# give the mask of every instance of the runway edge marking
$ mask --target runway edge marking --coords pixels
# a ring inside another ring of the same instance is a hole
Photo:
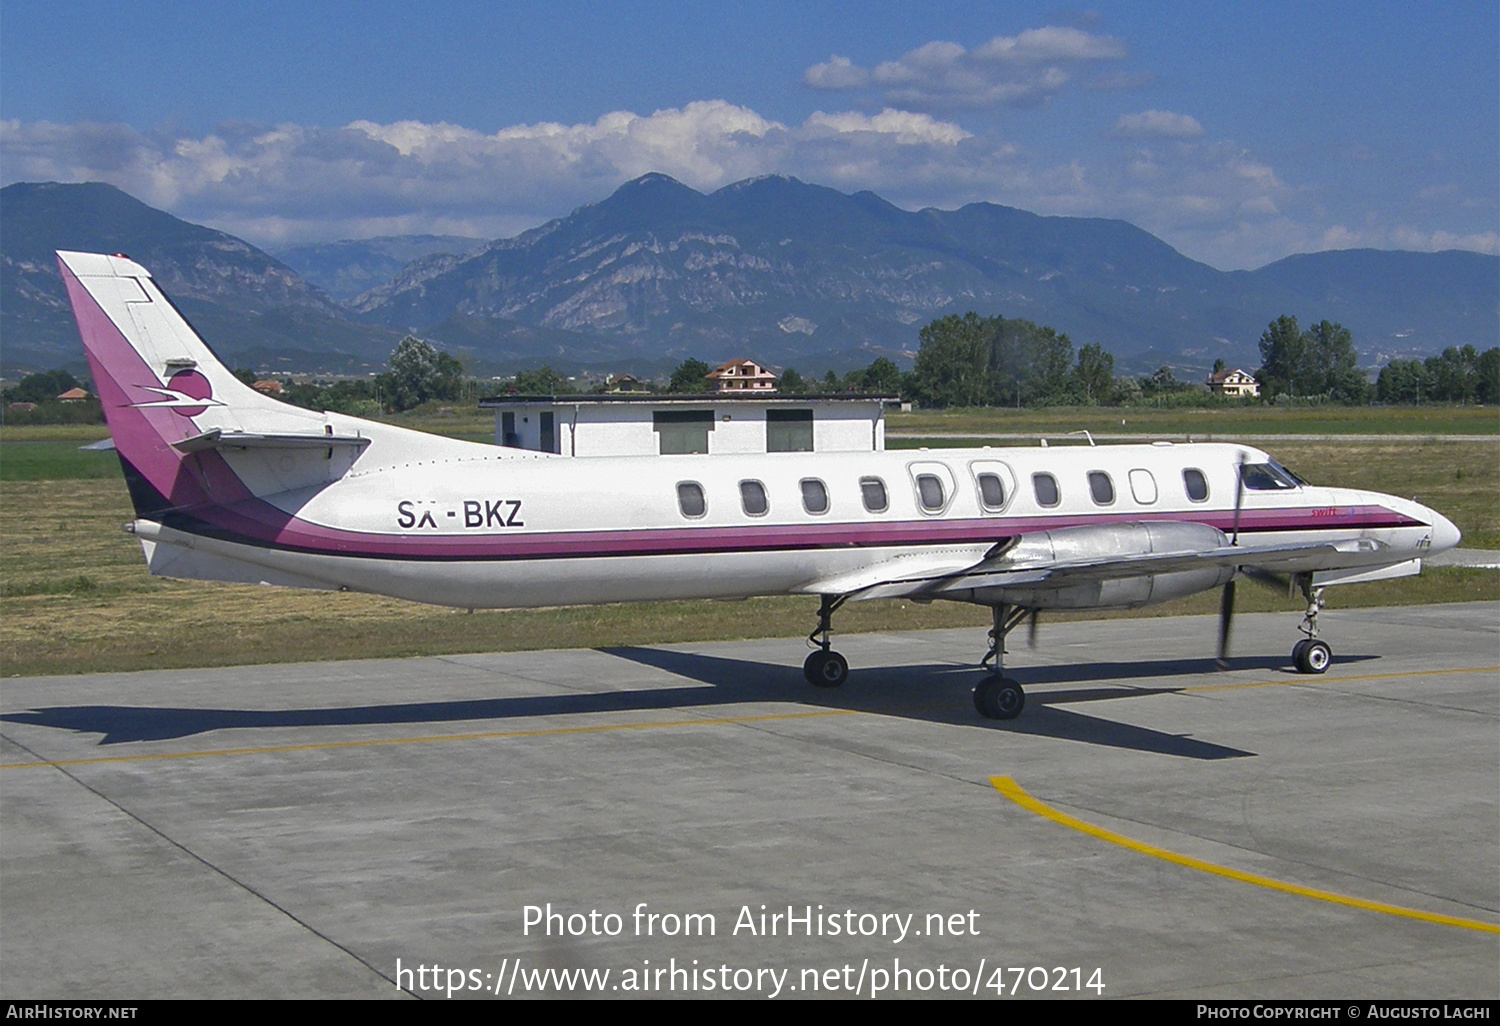
[[[1185,867],[1277,891],[1331,903],[1415,920],[1500,935],[1500,925],[1361,899],[1306,887],[1222,866],[1138,841],[1089,823],[1055,809],[1033,797],[1009,776],[994,776],[989,780],[999,793],[1016,804],[1042,817],[1100,840]]]

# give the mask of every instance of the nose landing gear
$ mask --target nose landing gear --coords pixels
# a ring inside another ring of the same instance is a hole
[[[1300,674],[1323,674],[1332,662],[1331,646],[1316,637],[1318,630],[1318,614],[1323,605],[1323,587],[1313,587],[1310,574],[1302,574],[1295,579],[1308,604],[1304,617],[1298,629],[1307,636],[1295,645],[1291,654],[1294,666]]]

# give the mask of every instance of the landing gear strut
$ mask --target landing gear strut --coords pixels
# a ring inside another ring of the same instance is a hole
[[[1310,573],[1297,576],[1295,580],[1308,604],[1307,609],[1299,629],[1307,636],[1295,645],[1292,651],[1293,664],[1300,674],[1320,674],[1325,672],[1332,660],[1331,647],[1316,637],[1318,630],[1318,612],[1323,606],[1323,587],[1313,587]]]
[[[805,679],[815,687],[838,687],[846,681],[848,674],[848,663],[844,657],[831,649],[831,616],[846,600],[847,596],[821,595],[818,626],[809,636],[808,641],[816,647],[804,662],[803,670]]]
[[[1004,720],[1015,719],[1022,712],[1025,702],[1024,691],[1019,683],[1003,676],[1003,661],[1006,636],[1033,612],[1025,608],[1002,604],[992,607],[993,626],[989,633],[989,651],[981,661],[981,667],[989,671],[989,675],[975,686],[973,697],[976,710],[985,718]]]

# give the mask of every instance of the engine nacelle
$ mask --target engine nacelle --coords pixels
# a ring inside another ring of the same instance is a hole
[[[1063,564],[1108,560],[1137,555],[1213,551],[1230,544],[1224,532],[1205,524],[1185,522],[1148,522],[1075,527],[1023,535],[989,565],[996,570],[1040,570]],[[972,589],[968,600],[987,605],[1011,604],[1037,609],[1129,608],[1174,599],[1222,586],[1234,576],[1234,566],[1212,566],[1186,571],[1118,576],[1101,569],[1101,577],[1074,577],[1053,583],[1002,585]]]

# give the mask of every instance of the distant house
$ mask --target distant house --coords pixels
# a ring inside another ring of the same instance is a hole
[[[707,375],[716,392],[736,392],[741,391],[772,392],[776,390],[777,376],[754,362],[744,359],[734,359],[722,365]]]
[[[636,392],[643,393],[649,391],[648,387],[636,378],[628,374],[620,374],[609,377],[604,390],[608,393],[625,393]]]
[[[270,396],[274,396],[282,394],[283,390],[283,386],[278,382],[273,379],[267,379],[255,381],[252,387],[263,394]]]
[[[1259,397],[1260,386],[1252,375],[1240,369],[1218,371],[1210,375],[1207,381],[1210,392],[1232,398]]]
[[[74,387],[60,394],[56,398],[62,402],[76,402],[85,400],[91,398],[91,394],[81,387]]]

